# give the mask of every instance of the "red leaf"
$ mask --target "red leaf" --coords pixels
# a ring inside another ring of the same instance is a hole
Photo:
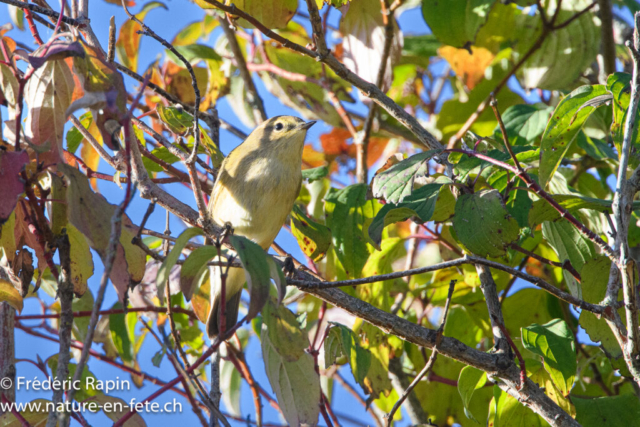
[[[0,225],[7,220],[17,204],[18,198],[24,191],[24,184],[18,175],[29,161],[29,157],[26,151],[16,152],[0,151]]]

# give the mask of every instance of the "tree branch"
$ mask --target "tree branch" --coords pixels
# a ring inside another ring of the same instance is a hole
[[[258,93],[252,78],[251,74],[247,68],[247,63],[240,47],[234,31],[230,26],[226,16],[220,16],[218,20],[228,41],[237,68],[244,83],[247,93],[247,101],[252,108],[256,124],[260,124],[268,118],[262,99]]]
[[[634,133],[637,128],[636,116],[640,99],[640,15],[638,12],[635,16],[635,28],[632,42],[626,43],[633,59],[633,73],[631,85],[631,97],[625,121],[623,142],[620,154],[620,161],[615,193],[612,205],[613,215],[616,227],[616,236],[613,250],[619,251],[619,258],[616,263],[620,273],[624,297],[627,325],[627,341],[623,347],[625,360],[636,382],[640,385],[640,342],[638,318],[638,305],[636,292],[637,272],[636,264],[629,251],[628,236],[628,229],[633,200],[636,191],[627,178],[627,172]],[[607,305],[616,301],[607,300]]]

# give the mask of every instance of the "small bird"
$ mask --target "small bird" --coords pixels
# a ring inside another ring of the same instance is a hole
[[[260,125],[248,136],[246,140],[231,152],[222,163],[208,206],[210,217],[217,226],[224,226],[229,223],[236,234],[249,238],[266,250],[270,247],[286,220],[300,191],[302,180],[302,155],[306,132],[316,121],[306,122],[299,118],[291,116],[278,116],[267,120]],[[246,279],[242,268],[230,268],[225,283],[225,323],[226,329],[233,327],[237,320],[241,291]],[[211,339],[220,333],[218,324],[221,284],[220,277],[221,267],[210,267],[210,308],[206,330]]]

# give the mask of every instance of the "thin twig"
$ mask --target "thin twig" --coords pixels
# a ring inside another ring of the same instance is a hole
[[[492,158],[484,154],[469,150],[457,149],[448,149],[444,152],[457,152],[465,154],[469,156],[478,158],[487,162],[503,168],[513,173],[525,183],[528,188],[546,201],[564,218],[576,227],[578,231],[598,246],[602,251],[606,255],[615,263],[617,259],[617,256],[608,244],[602,240],[602,238],[587,227],[566,209],[562,206],[534,180],[531,177],[526,171],[517,168],[507,163]]]
[[[439,328],[438,327],[436,340],[432,350],[431,356],[423,368],[414,379],[386,416],[387,427],[390,427],[393,422],[394,416],[399,408],[416,386],[422,379],[432,368],[438,353],[438,346],[441,342],[453,294],[456,281],[452,280],[449,285],[448,294],[444,309],[443,318]]]
[[[597,314],[605,314],[605,307],[600,305],[588,303],[575,297],[568,293],[561,290],[538,277],[533,276],[508,266],[476,256],[465,256],[465,257],[450,261],[439,263],[431,266],[423,267],[380,275],[372,276],[365,278],[340,281],[327,281],[323,282],[319,281],[288,279],[288,283],[305,290],[326,289],[349,286],[354,286],[411,276],[466,264],[478,264],[501,270],[527,281],[537,286],[564,301],[568,303]]]
[[[247,68],[247,63],[244,57],[242,50],[239,45],[234,30],[230,27],[229,23],[225,17],[219,16],[218,20],[228,41],[234,60],[244,84],[247,94],[246,100],[251,107],[253,112],[255,122],[259,124],[268,118],[262,99],[258,93],[252,78],[251,74]]]

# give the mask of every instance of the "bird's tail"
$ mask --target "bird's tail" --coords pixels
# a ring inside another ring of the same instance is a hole
[[[226,300],[224,313],[225,319],[225,329],[228,330],[236,324],[237,320],[242,288],[246,280],[243,268],[230,267],[225,283],[225,300]],[[221,291],[220,267],[210,267],[210,281],[211,285],[210,300],[210,310],[207,322],[206,333],[212,339],[219,334],[219,312],[221,297],[220,293]]]

